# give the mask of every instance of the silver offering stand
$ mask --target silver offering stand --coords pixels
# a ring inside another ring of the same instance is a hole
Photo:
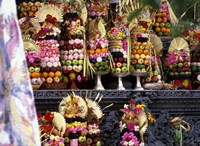
[[[127,72],[125,73],[111,73],[112,76],[117,77],[118,77],[118,85],[117,90],[125,90],[125,87],[123,85],[122,78],[127,76],[131,73]]]
[[[102,84],[101,80],[101,76],[104,75],[108,74],[110,71],[96,71],[95,74],[97,75],[96,80],[96,84],[94,88],[96,90],[105,90],[105,89]]]
[[[144,89],[141,85],[141,77],[146,76],[149,74],[146,72],[134,72],[130,74],[133,76],[136,76],[136,88],[135,86],[134,90],[144,90]]]

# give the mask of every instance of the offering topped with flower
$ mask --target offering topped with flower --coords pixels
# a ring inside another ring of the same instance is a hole
[[[107,34],[108,39],[122,39],[126,37],[126,36],[118,27],[114,27],[110,29]]]
[[[123,109],[120,109],[120,111],[124,113],[124,114],[121,119],[120,124],[120,130],[122,133],[122,138],[121,145],[123,146],[127,146],[131,145],[134,146],[138,146],[144,142],[143,136],[148,126],[148,121],[147,116],[145,112],[145,105],[143,104],[137,104],[135,100],[131,99],[129,103],[129,105],[125,104]]]

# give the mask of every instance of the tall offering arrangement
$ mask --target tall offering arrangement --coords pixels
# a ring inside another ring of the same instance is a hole
[[[36,14],[36,19],[42,24],[40,29],[37,33],[36,36],[37,42],[36,42],[39,47],[40,47],[42,61],[41,59],[41,65],[42,79],[44,83],[44,88],[53,89],[61,89],[66,88],[66,85],[62,83],[62,79],[61,77],[62,75],[61,70],[60,55],[58,38],[60,33],[60,31],[59,26],[58,28],[59,23],[63,21],[62,9],[54,5],[47,4],[47,5],[42,6]]]
[[[67,82],[68,83],[70,87],[68,88],[73,89],[79,89],[76,85],[77,82],[81,83],[86,76],[86,61],[85,56],[86,58],[85,43],[85,29],[84,25],[87,18],[87,14],[86,7],[82,1],[75,1],[73,2],[66,2],[64,5],[64,12],[66,12],[64,16],[64,21],[62,25],[62,32],[60,46],[61,44],[61,60],[63,72],[65,76],[65,82]]]
[[[141,86],[140,77],[148,75],[151,57],[151,53],[152,45],[150,41],[150,37],[149,28],[151,20],[150,17],[150,13],[148,8],[145,9],[145,10],[141,12],[140,16],[138,19],[138,23],[136,27],[132,32],[131,37],[132,41],[131,46],[131,55],[132,75],[137,77],[137,83],[135,89],[136,90],[143,90],[143,87]]]

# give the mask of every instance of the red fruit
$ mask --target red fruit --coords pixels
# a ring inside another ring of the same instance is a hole
[[[157,76],[154,76],[150,79],[154,82],[157,82],[158,80]]]
[[[172,72],[176,72],[178,70],[176,68],[172,68]]]

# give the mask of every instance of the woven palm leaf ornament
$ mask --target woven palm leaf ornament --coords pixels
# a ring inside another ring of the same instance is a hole
[[[93,20],[89,23],[89,33],[92,33],[96,28],[101,34],[100,38],[104,38],[106,35],[106,30],[104,25],[103,22],[102,18],[97,18]]]
[[[187,52],[189,52],[189,47],[187,41],[186,41],[182,38],[180,37],[176,37],[178,38],[173,39],[170,45],[168,52],[174,51],[178,51],[183,50]]]
[[[36,54],[40,52],[40,50],[38,46],[37,46],[35,42],[32,38],[31,39],[29,35],[24,35],[23,38],[24,48],[26,52],[31,53],[36,53]]]
[[[54,5],[53,5],[48,4],[43,6],[37,11],[36,16],[36,20],[37,18],[39,22],[44,22],[46,18],[46,17],[48,14],[51,15],[51,16],[56,18],[58,22],[62,22],[63,20],[63,9],[61,6],[60,8]]]
[[[163,44],[160,38],[159,36],[158,38],[158,36],[154,34],[150,34],[150,42],[151,42],[153,46],[156,51],[156,54],[160,56],[162,56]]]

